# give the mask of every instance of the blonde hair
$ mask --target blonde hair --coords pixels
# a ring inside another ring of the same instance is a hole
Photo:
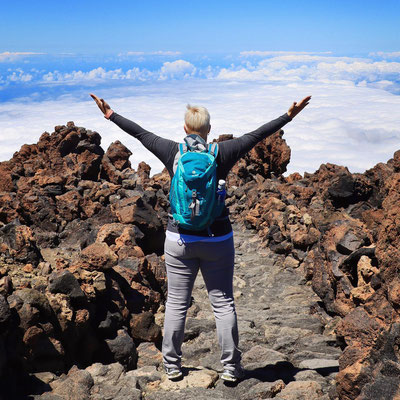
[[[187,110],[185,114],[185,125],[190,131],[202,133],[208,133],[210,124],[210,116],[208,111],[205,107],[199,106],[191,106],[189,103],[187,106]]]

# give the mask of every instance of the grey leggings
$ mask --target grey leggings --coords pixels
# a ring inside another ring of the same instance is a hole
[[[191,295],[195,279],[200,268],[205,282],[215,318],[219,343],[221,350],[221,361],[225,369],[233,370],[240,363],[241,353],[238,347],[238,334],[237,319],[233,296],[234,245],[232,237],[223,241],[217,242],[210,242],[200,241],[188,243],[167,238],[165,242],[165,258],[168,282],[168,296],[165,315],[163,343],[162,347],[163,359],[165,367],[181,367],[181,348],[184,336],[184,329],[187,310],[190,304]]]

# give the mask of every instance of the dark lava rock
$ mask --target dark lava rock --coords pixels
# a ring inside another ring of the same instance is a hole
[[[116,337],[113,339],[106,339],[106,343],[109,350],[112,355],[113,360],[120,363],[125,366],[128,370],[136,368],[137,359],[138,357],[136,347],[132,338],[128,334],[125,330],[119,330]]]
[[[141,341],[145,341],[150,342],[159,343],[161,339],[161,328],[155,322],[154,315],[150,312],[144,312],[140,314],[132,314],[132,318],[130,322],[131,334],[134,339]]]
[[[81,288],[78,281],[72,273],[67,270],[59,272],[54,272],[50,275],[49,280],[49,289],[51,293],[62,293],[68,295],[72,302],[76,304],[85,301],[86,297]]]
[[[2,330],[6,328],[9,322],[11,317],[11,313],[8,302],[6,300],[4,296],[0,295],[0,327]]]

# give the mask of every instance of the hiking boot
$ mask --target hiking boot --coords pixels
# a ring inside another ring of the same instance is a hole
[[[232,371],[233,370],[224,369],[224,370],[221,376],[221,379],[227,382],[231,382],[234,383],[244,378],[245,374],[245,373],[241,365],[239,365]]]
[[[166,366],[165,371],[168,379],[173,381],[176,380],[180,379],[183,375],[181,369],[177,367],[167,368]]]

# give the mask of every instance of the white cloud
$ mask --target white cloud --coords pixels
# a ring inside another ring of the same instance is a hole
[[[130,51],[123,53],[119,53],[118,56],[151,56],[155,55],[160,56],[177,56],[182,54],[181,52],[177,51],[156,51],[152,52],[134,51]]]
[[[286,112],[291,103],[309,94],[313,95],[310,105],[293,121],[284,127],[286,139],[292,150],[292,157],[288,172],[313,172],[323,163],[329,162],[348,166],[352,172],[363,171],[379,162],[386,162],[400,146],[400,125],[398,110],[400,106],[400,97],[376,88],[357,86],[348,81],[337,84],[331,82],[297,81],[274,84],[263,82],[201,80],[157,81],[152,84],[99,90],[97,94],[106,99],[114,110],[138,123],[147,129],[164,137],[179,141],[183,139],[183,117],[186,103],[201,104],[210,110],[212,127],[211,139],[225,133],[231,133],[237,136],[253,130],[272,119]],[[111,122],[104,119],[92,100],[80,101],[75,97],[65,96],[57,100],[42,102],[10,102],[0,104],[0,160],[8,159],[25,143],[37,142],[42,132],[46,130],[52,132],[54,126],[73,120],[79,126],[98,131],[102,137],[102,145],[105,151],[112,141],[119,140],[133,152],[131,159],[134,169],[142,159],[152,165],[152,173],[160,171],[162,167],[161,162],[145,149],[140,143]]]
[[[381,52],[373,52],[369,53],[370,56],[375,57],[388,58],[386,59],[395,58],[400,58],[400,51],[394,52],[385,52],[379,51]]]
[[[42,82],[49,84],[54,83],[81,84],[105,81],[120,80],[127,80],[144,81],[158,79],[162,80],[171,79],[179,79],[191,77],[196,73],[196,67],[192,64],[184,60],[177,60],[172,62],[164,62],[160,70],[152,71],[142,68],[134,67],[126,71],[124,71],[120,68],[112,70],[107,70],[102,67],[99,67],[86,72],[78,70],[79,71],[65,72],[54,71],[46,73],[42,77]]]
[[[6,81],[11,82],[28,82],[32,80],[32,74],[26,73],[22,70],[22,69],[18,68],[6,77]]]
[[[217,75],[217,79],[227,80],[262,81],[279,81],[286,82],[291,81],[308,80],[322,82],[338,83],[367,81],[365,83],[384,81],[393,83],[400,80],[400,62],[374,61],[366,59],[357,59],[346,57],[331,57],[300,55],[295,55],[291,56],[279,56],[262,60],[256,64],[248,62],[243,66],[226,68],[222,68]]]
[[[172,62],[165,62],[161,68],[160,75],[160,79],[164,80],[170,78],[185,78],[195,75],[196,69],[194,65],[184,60],[177,60]]]
[[[139,51],[130,51],[125,53],[120,53],[117,55],[122,56],[126,55],[131,56],[141,56],[146,54],[145,52]]]
[[[366,78],[371,81],[375,81],[388,75],[397,75],[400,77],[400,62],[392,62],[382,61],[369,63],[365,62],[347,62],[339,61],[332,64],[324,62],[318,64],[317,69],[317,76],[325,76],[325,77],[355,80],[362,78]]]
[[[349,62],[360,61],[370,61],[369,59],[363,58],[348,57],[328,56],[319,55],[303,54],[290,54],[286,55],[280,55],[272,57],[272,58],[261,61],[260,62],[261,65],[269,62],[278,61],[289,63],[309,63],[326,62],[331,63],[339,61],[345,61]]]
[[[80,71],[73,71],[69,73],[62,73],[58,71],[49,72],[42,77],[43,82],[48,83],[78,83],[83,84],[87,82],[111,80],[145,80],[151,77],[153,74],[145,69],[141,70],[137,67],[130,69],[125,72],[120,68],[113,70],[105,70],[102,66],[86,72]]]
[[[240,51],[240,56],[245,57],[255,57],[253,56],[260,57],[272,56],[281,55],[296,55],[317,54],[331,54],[331,52],[306,52],[286,51],[242,51],[241,53]]]
[[[181,52],[177,51],[157,51],[149,54],[153,55],[157,55],[172,56],[176,56],[182,54]]]
[[[26,52],[7,52],[9,51],[1,53],[0,54],[0,62],[7,62],[14,61],[21,58],[26,57],[28,57],[34,55],[43,55],[47,53]]]

